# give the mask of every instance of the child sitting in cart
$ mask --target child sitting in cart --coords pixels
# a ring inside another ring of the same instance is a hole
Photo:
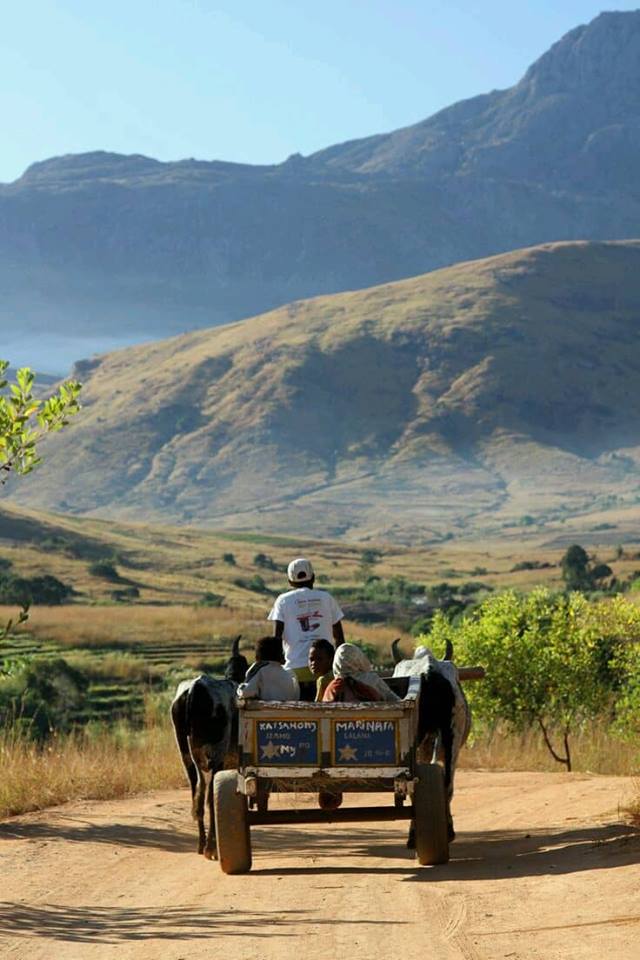
[[[329,641],[323,638],[317,638],[311,645],[308,656],[308,662],[309,668],[316,682],[316,694],[315,698],[316,702],[322,701],[327,686],[332,682],[334,678],[332,669],[335,651],[333,644]]]
[[[248,699],[253,698],[261,700],[282,701],[298,700],[300,696],[299,684],[294,674],[285,670],[282,665],[285,661],[281,640],[273,636],[266,636],[259,639],[256,644],[255,653],[256,662],[252,666],[248,672],[248,680],[240,685],[237,692],[239,698]]]

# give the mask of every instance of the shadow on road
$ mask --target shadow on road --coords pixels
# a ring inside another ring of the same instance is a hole
[[[120,823],[96,824],[88,821],[83,823],[75,816],[67,821],[63,816],[58,816],[52,824],[44,821],[28,822],[7,822],[0,825],[0,840],[57,840],[77,842],[102,843],[125,847],[144,848],[154,848],[171,852],[195,852],[198,837],[194,826],[192,836],[180,831],[166,819],[146,817],[144,824],[134,823]]]
[[[548,830],[487,831],[476,833],[461,833],[451,847],[451,861],[447,864],[428,869],[419,867],[405,846],[389,833],[373,829],[359,829],[355,839],[344,833],[319,830],[312,836],[285,829],[255,830],[253,834],[256,854],[254,874],[265,876],[298,874],[302,875],[381,874],[415,882],[482,880],[563,874],[619,866],[637,862],[640,845],[640,832],[620,823],[582,827],[568,830]],[[262,852],[285,862],[279,867],[261,867]],[[406,860],[406,866],[366,863],[373,859]],[[287,856],[296,857],[304,856],[311,861],[308,865],[286,865]],[[360,864],[331,864],[331,858],[360,860]]]
[[[0,903],[0,934],[15,937],[37,937],[62,941],[92,944],[115,944],[134,941],[163,940],[203,940],[224,937],[299,937],[301,925],[317,926],[343,924],[389,925],[393,921],[371,920],[342,920],[320,917],[314,910],[293,910],[255,911],[237,909],[223,911],[198,910],[186,907],[154,909],[107,907],[76,907],[52,904],[33,906],[17,903]]]

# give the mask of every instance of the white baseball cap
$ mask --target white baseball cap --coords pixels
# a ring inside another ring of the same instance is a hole
[[[311,580],[314,576],[313,566],[309,560],[304,558],[296,558],[289,563],[287,570],[287,576],[289,581],[293,583]]]

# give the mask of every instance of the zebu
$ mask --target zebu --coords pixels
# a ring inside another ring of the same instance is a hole
[[[246,658],[239,654],[239,637],[233,642],[232,653],[225,671],[225,680],[202,675],[179,684],[171,706],[171,715],[177,743],[191,787],[193,816],[198,824],[198,852],[210,859],[217,857],[213,802],[213,778],[218,771],[237,762],[238,727],[238,709],[236,703],[237,685],[244,680],[248,665]],[[205,830],[204,819],[205,797],[209,815],[209,831]]]
[[[417,745],[427,762],[431,761],[437,753],[444,760],[444,775],[447,798],[447,818],[450,841],[456,837],[450,807],[453,795],[455,770],[460,749],[469,735],[471,723],[470,711],[459,681],[457,669],[453,663],[453,646],[448,642],[444,660],[438,660],[428,648],[419,645],[412,659],[401,659],[397,640],[391,645],[395,664],[393,677],[420,677],[422,686],[419,707]],[[414,824],[411,825],[408,846],[414,847]]]

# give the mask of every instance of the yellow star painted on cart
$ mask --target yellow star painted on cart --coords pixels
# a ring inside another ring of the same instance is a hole
[[[339,755],[339,760],[343,762],[349,762],[357,760],[357,753],[355,748],[349,745],[338,749]]]
[[[261,747],[262,755],[262,759],[273,759],[279,755],[280,751],[278,745],[274,745],[273,741],[270,740],[267,745]]]

